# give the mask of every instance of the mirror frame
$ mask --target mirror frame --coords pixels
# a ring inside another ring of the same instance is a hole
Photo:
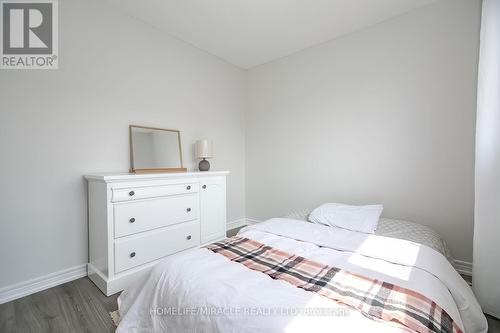
[[[132,173],[168,173],[183,172],[187,172],[187,168],[183,168],[183,163],[181,143],[180,131],[176,130],[160,128],[143,126],[137,125],[129,125],[129,134],[130,156],[130,166],[131,166],[129,171]],[[132,137],[132,128],[137,128],[157,130],[172,132],[177,133],[179,149],[179,154],[181,167],[177,168],[144,168],[138,169],[134,168],[133,140]]]

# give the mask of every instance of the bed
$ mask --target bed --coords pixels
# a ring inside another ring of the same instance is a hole
[[[316,289],[305,289],[293,285],[293,280],[282,279],[255,269],[255,261],[247,266],[214,249],[230,248],[227,241],[208,248],[191,249],[166,258],[156,265],[147,279],[122,293],[118,299],[121,321],[116,332],[332,332],[399,332],[416,331],[409,320],[395,321],[384,315],[385,308],[374,307],[381,294],[369,302],[371,309],[366,311],[352,303],[352,298],[335,299]],[[451,332],[487,332],[487,322],[469,286],[454,269],[449,260],[449,253],[444,242],[430,229],[418,229],[429,236],[417,236],[426,239],[420,242],[401,231],[420,227],[397,220],[380,221],[377,234],[367,234],[305,222],[304,213],[297,212],[285,218],[276,218],[243,228],[231,242],[236,243],[247,242],[259,244],[278,253],[285,253],[309,262],[350,274],[348,279],[336,281],[336,286],[362,293],[365,307],[370,290],[352,289],[357,278],[409,292],[402,297],[416,296],[430,301],[430,314],[434,315],[438,307],[446,317],[441,316],[438,324],[453,324]]]

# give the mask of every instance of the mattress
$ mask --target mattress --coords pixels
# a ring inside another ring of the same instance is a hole
[[[437,232],[431,228],[417,223],[395,219],[381,218],[375,233],[376,235],[406,240],[427,246],[443,254],[453,266],[454,261],[450,251],[445,242]],[[312,210],[307,209],[290,212],[285,218],[288,218],[307,221],[310,211]]]

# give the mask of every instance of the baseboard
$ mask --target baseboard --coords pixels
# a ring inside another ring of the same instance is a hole
[[[246,218],[241,218],[227,223],[227,229],[228,231],[233,229],[249,225],[255,224],[260,222],[262,221],[254,219]]]
[[[48,274],[44,276],[8,286],[0,289],[0,304],[1,304],[48,289],[53,287],[82,277],[87,276],[87,271],[86,264],[84,264],[71,268]]]
[[[68,282],[87,276],[87,264],[83,264],[75,267],[48,274],[44,276],[8,286],[0,289],[0,304],[15,300],[50,288]],[[237,220],[229,222],[227,225],[227,230],[261,222],[253,219],[242,218]]]
[[[87,265],[83,264],[75,267],[48,274],[44,276],[19,283],[9,286],[0,289],[0,304],[4,303],[48,289],[55,286],[87,276]],[[454,260],[454,264],[456,269],[461,275],[472,276],[472,263],[460,260]],[[232,221],[227,224],[227,231],[236,228],[261,222],[260,220],[249,218],[242,218],[237,220]]]
[[[256,224],[262,222],[261,220],[254,219],[250,218],[246,218],[246,221],[247,225],[251,225]]]
[[[240,219],[236,219],[238,220],[231,221],[227,223],[227,231],[237,228],[243,227],[243,226],[247,225],[245,217]]]
[[[460,260],[454,260],[454,264],[455,268],[460,274],[473,277],[472,276],[472,264],[473,263]]]

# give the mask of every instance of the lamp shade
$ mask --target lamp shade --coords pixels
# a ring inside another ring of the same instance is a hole
[[[203,140],[197,140],[195,146],[195,152],[196,158],[212,158],[212,143],[211,141],[206,139],[201,139]]]

